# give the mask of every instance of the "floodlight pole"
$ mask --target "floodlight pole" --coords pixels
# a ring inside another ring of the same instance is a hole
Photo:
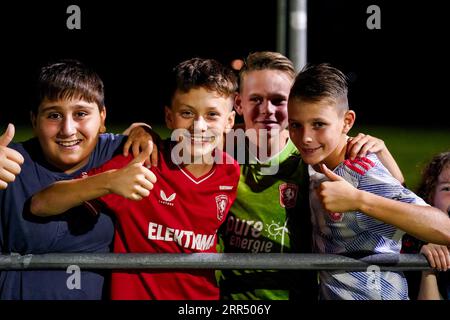
[[[285,55],[288,47],[288,52],[287,56],[292,60],[297,71],[301,70],[307,63],[307,0],[278,0],[277,7],[277,50]],[[287,37],[289,39],[287,44],[286,41]]]

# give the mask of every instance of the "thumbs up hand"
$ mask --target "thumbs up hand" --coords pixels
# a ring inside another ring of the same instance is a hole
[[[322,182],[316,191],[319,198],[325,209],[331,213],[339,212],[340,213],[350,211],[359,211],[358,203],[359,190],[354,187],[344,179],[327,168],[325,164],[319,164],[322,172],[330,181]]]
[[[323,174],[331,181],[345,181],[345,179],[331,171],[325,164],[321,163],[319,165]]]
[[[5,147],[11,142],[14,137],[15,133],[15,129],[14,125],[10,123],[7,128],[5,132],[0,138],[0,146],[5,146]]]
[[[24,160],[23,156],[17,151],[7,147],[14,137],[15,133],[14,125],[9,124],[4,134],[0,136],[0,189],[6,189],[8,184],[9,183],[14,181],[16,176],[20,173],[21,170],[20,165],[23,164]]]
[[[132,200],[140,200],[149,195],[156,181],[156,177],[153,172],[144,166],[145,161],[148,159],[152,151],[152,143],[150,140],[147,145],[138,156],[133,159],[127,166],[118,170],[114,171],[110,183],[111,192]]]

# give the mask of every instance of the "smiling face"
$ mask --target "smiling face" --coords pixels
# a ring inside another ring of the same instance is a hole
[[[165,109],[166,124],[168,128],[173,130],[180,129],[175,132],[176,135],[180,135],[185,146],[184,150],[188,152],[192,158],[202,158],[210,155],[216,146],[221,145],[224,133],[233,127],[234,123],[234,113],[232,110],[233,100],[233,96],[226,97],[214,91],[209,91],[202,87],[193,89],[186,92],[176,91],[172,101],[172,106]]]
[[[254,129],[258,135],[260,129],[266,129],[270,135],[271,128],[280,131],[287,128],[287,104],[289,93],[293,80],[286,72],[275,70],[266,69],[264,70],[256,70],[245,73],[241,80],[241,88],[240,92],[236,98],[236,110],[239,115],[243,116],[246,130],[250,129]]]
[[[324,99],[317,102],[303,101],[296,99],[291,99],[288,106],[289,120],[289,133],[291,139],[299,151],[303,160],[307,163],[314,166],[320,163],[326,164],[328,168],[333,169],[344,160],[347,134],[354,122],[355,116],[354,112],[350,110],[348,111],[343,110],[329,99]]]
[[[450,214],[450,164],[447,164],[439,175],[437,183],[433,195],[432,204],[436,207]]]
[[[39,106],[37,113],[32,115],[32,119],[34,134],[38,138],[46,160],[52,165],[64,172],[69,173],[73,172],[83,167],[88,162],[90,154],[96,145],[100,131],[104,128],[104,123],[106,115],[106,109],[103,107],[101,111],[96,103],[90,103],[83,100],[76,99],[51,101],[45,98]]]

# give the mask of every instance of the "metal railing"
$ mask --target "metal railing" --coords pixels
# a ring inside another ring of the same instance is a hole
[[[176,254],[162,253],[158,254],[150,253],[129,253],[125,254],[107,253],[102,254],[86,253],[51,253],[53,254],[25,255],[14,254],[6,255],[0,255],[0,270],[62,269],[66,269],[68,266],[75,265],[82,269],[279,269],[318,270],[367,270],[368,266],[377,265],[382,270],[398,271],[403,270],[425,270],[431,269],[425,257],[419,254],[376,254],[357,259],[338,255],[326,254],[262,253],[258,254],[240,253],[210,253]]]

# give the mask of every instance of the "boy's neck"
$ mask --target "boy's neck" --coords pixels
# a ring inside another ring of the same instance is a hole
[[[210,172],[214,165],[215,164],[200,163],[202,164],[189,164],[184,166],[184,168],[196,178],[202,177],[203,176]]]
[[[333,170],[341,163],[345,161],[347,149],[347,136],[344,136],[344,137],[340,142],[336,148],[334,150],[327,158],[322,161],[322,163],[326,165],[328,169]],[[318,163],[312,167],[318,172],[321,172],[321,170]]]
[[[261,148],[257,141],[249,141],[256,145],[257,156],[260,161],[264,162],[278,154],[283,150],[287,143],[289,138],[289,132],[285,129],[278,134],[273,136],[270,136],[267,140],[267,145],[265,148]]]
[[[173,148],[172,147],[176,144],[172,144],[170,148],[165,149],[165,151],[172,161],[177,164],[181,167],[186,170],[193,176],[196,178],[200,177],[208,173],[213,167],[215,163],[215,154],[216,150],[212,151],[211,153],[202,155],[196,156],[191,155],[190,159],[188,159],[188,163],[182,161],[186,160],[183,156],[182,150],[177,156],[181,157],[181,159],[176,158],[176,162],[172,157]],[[181,160],[181,163],[177,162]]]

